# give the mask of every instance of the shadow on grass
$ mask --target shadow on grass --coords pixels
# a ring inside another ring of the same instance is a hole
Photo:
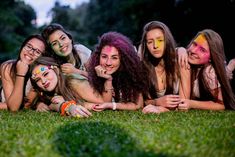
[[[55,133],[52,138],[55,146],[54,148],[56,152],[57,152],[62,156],[77,156],[82,157],[86,156],[99,157],[141,157],[148,157],[157,156],[166,157],[169,155],[163,154],[157,154],[152,151],[146,151],[137,146],[137,141],[134,139],[126,132],[122,129],[120,127],[104,123],[105,122],[81,122],[77,123],[72,123],[68,125],[59,128]]]

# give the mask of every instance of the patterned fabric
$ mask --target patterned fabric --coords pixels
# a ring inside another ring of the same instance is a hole
[[[88,78],[84,76],[77,73],[73,73],[68,76],[71,77],[75,79],[82,80],[88,80]]]
[[[207,66],[203,74],[204,79],[205,77],[206,82],[208,85],[211,91],[212,90],[213,90],[217,88],[221,87],[221,86],[217,78],[214,68],[213,69],[212,65],[208,65],[210,66]],[[198,77],[194,82],[194,86],[193,90],[194,96],[198,97],[199,99],[200,97],[199,86]]]

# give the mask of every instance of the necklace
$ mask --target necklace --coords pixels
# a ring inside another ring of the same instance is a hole
[[[157,78],[161,80],[160,81],[163,85],[164,83],[165,78],[166,74],[165,76],[165,70],[164,70],[160,73],[158,73]]]
[[[162,80],[159,82],[164,83],[165,75],[165,71],[164,66],[163,69],[162,67],[160,71],[158,68],[155,68],[155,71],[157,75],[157,79],[160,80],[158,79]]]

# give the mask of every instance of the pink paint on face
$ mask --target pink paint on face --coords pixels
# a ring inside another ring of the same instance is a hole
[[[104,46],[102,50],[101,49],[100,59],[99,61],[101,66],[106,70],[106,74],[112,74],[117,71],[120,66],[120,57],[119,52],[115,47],[111,46]]]
[[[115,47],[109,46],[105,46],[103,49],[103,51],[104,51],[109,53],[113,51],[111,50]]]
[[[201,34],[193,41],[188,49],[189,55],[189,63],[198,65],[205,64],[209,63],[210,57],[210,51],[208,43],[204,35],[202,34]]]

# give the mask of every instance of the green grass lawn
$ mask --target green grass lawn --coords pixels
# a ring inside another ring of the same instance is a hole
[[[228,157],[235,156],[235,111],[229,111],[217,112],[207,111],[171,112],[158,115],[153,114],[149,115],[145,115],[140,112],[118,111],[106,111],[97,113],[93,113],[93,117],[86,119],[81,119],[62,117],[57,113],[38,113],[34,111],[22,111],[17,113],[13,113],[6,111],[0,111],[0,156],[3,157],[31,157],[35,156],[40,157],[85,156],[92,156],[97,157],[101,156],[114,157],[133,157],[137,156],[142,157],[154,156],[169,157],[181,156],[200,157]]]

